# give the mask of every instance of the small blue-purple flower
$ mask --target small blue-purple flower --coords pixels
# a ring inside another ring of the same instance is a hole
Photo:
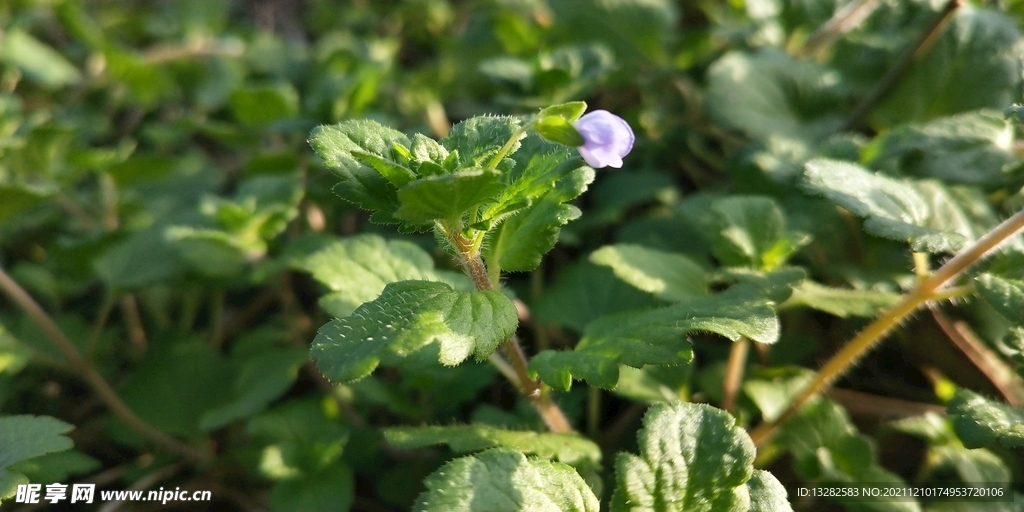
[[[588,165],[595,168],[608,167],[621,168],[623,164],[622,158],[626,156],[632,149],[635,138],[633,131],[627,122],[620,117],[605,110],[595,110],[581,117],[573,124],[585,143],[577,148]]]

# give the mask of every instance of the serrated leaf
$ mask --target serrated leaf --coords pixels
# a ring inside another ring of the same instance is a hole
[[[537,458],[528,458],[522,453],[505,449],[492,449],[479,454],[456,459],[447,463],[424,480],[427,490],[420,495],[413,510],[428,512],[447,512],[463,510],[486,510],[496,512],[515,512],[527,510],[542,512],[598,512],[600,502],[581,477],[570,466]]]
[[[397,196],[402,206],[394,213],[394,217],[416,224],[425,224],[435,221],[454,221],[470,209],[479,206],[498,195],[505,186],[500,181],[501,175],[498,171],[478,168],[460,170],[450,174],[425,177],[412,182],[398,190]]]
[[[893,306],[901,300],[902,296],[896,293],[873,290],[858,290],[829,287],[807,280],[793,288],[793,293],[785,306],[805,306],[822,311],[843,318],[852,316],[870,318],[877,316],[880,310]]]
[[[801,234],[787,232],[785,219],[781,210],[771,198],[756,196],[733,196],[716,200],[712,206],[716,221],[717,235],[713,242],[714,254],[724,266],[748,266],[756,269],[771,270],[781,265],[794,252],[808,241],[808,236]]]
[[[979,296],[994,309],[1009,320],[1018,325],[1024,325],[1024,281],[1001,278],[992,274],[983,274],[976,279]]]
[[[948,183],[960,183],[992,187],[1004,185],[1016,175],[1020,174],[1016,158],[1011,151],[1013,129],[1000,112],[992,110],[982,110],[949,117],[940,118],[925,124],[900,126],[882,133],[872,143],[867,152],[872,155],[871,165],[898,175],[936,178]]]
[[[770,472],[763,470],[754,470],[753,475],[747,483],[747,489],[750,499],[750,505],[749,512],[784,512],[793,510],[787,499],[787,492],[784,486]]]
[[[384,436],[388,443],[397,448],[412,449],[441,444],[446,444],[456,453],[474,452],[496,447],[503,447],[561,462],[574,466],[587,465],[596,467],[602,458],[600,448],[592,441],[577,434],[541,433],[530,431],[516,431],[481,425],[452,426],[394,427],[383,429]]]
[[[439,346],[439,362],[449,366],[458,364],[473,354],[479,361],[490,356],[498,345],[513,334],[518,324],[517,311],[511,301],[498,291],[457,292],[446,284],[426,281],[403,281],[387,285],[378,298],[357,308],[350,316],[332,321],[322,327],[314,340],[311,355],[324,375],[336,382],[356,380],[370,374],[381,362],[392,363],[436,341]]]
[[[637,435],[640,454],[620,453],[616,459],[616,487],[612,496],[610,509],[614,512],[655,510],[676,511],[697,511],[746,510],[751,502],[747,485],[754,472],[753,463],[756,449],[750,438],[729,413],[705,404],[690,403],[654,404],[644,416],[643,427]]]
[[[16,415],[0,417],[0,500],[14,495],[17,484],[29,482],[22,474],[8,471],[11,465],[50,453],[67,450],[73,447],[73,441],[64,435],[76,427],[48,416]]]
[[[604,316],[588,324],[582,338],[573,351],[542,351],[530,361],[530,371],[554,388],[567,390],[573,378],[585,380],[591,384],[608,389],[614,387],[618,379],[618,364],[624,364],[637,368],[650,364],[680,364],[689,362],[692,357],[691,345],[685,336],[694,331],[712,332],[733,340],[744,336],[761,343],[773,343],[779,336],[778,320],[768,302],[761,294],[749,287],[741,285],[715,295],[690,299],[665,307],[643,312],[632,312]]]
[[[373,121],[365,120],[351,120],[329,126],[319,126],[311,132],[309,144],[323,161],[326,167],[342,180],[333,190],[341,197],[365,209],[379,211],[384,216],[379,218],[387,221],[398,205],[395,187],[391,184],[372,167],[359,161],[352,156],[352,152],[361,152],[387,159],[394,143],[408,146],[409,140],[404,134]]]
[[[400,188],[413,181],[417,178],[416,174],[411,170],[401,165],[379,156],[359,151],[352,151],[352,156],[358,160],[372,167],[377,171],[394,186]]]
[[[610,268],[594,265],[585,259],[561,270],[532,309],[535,315],[544,322],[567,327],[578,332],[582,333],[590,322],[604,315],[630,310],[646,309],[661,303],[650,294],[643,292],[615,277]]]
[[[469,291],[473,289],[472,283],[463,275],[434,269],[434,262],[429,254],[414,243],[402,240],[386,240],[377,234],[361,234],[343,239],[332,241],[313,253],[295,260],[293,265],[312,274],[314,278],[334,292],[321,298],[321,306],[335,317],[346,317],[359,306],[376,298],[381,293],[387,284],[405,280],[442,281],[461,291]]]
[[[520,127],[520,121],[514,117],[504,116],[478,116],[467,119],[453,126],[446,137],[439,142],[449,152],[457,152],[461,168],[486,166],[487,160],[500,150]],[[510,156],[517,150],[520,145],[518,141],[512,145],[506,156]],[[519,139],[525,138],[525,133],[521,133]]]
[[[419,162],[431,162],[442,165],[449,156],[449,151],[443,146],[434,140],[422,134],[413,134],[410,150],[412,158]]]
[[[948,24],[923,56],[915,61],[875,111],[873,117],[885,124],[891,125],[908,121],[925,121],[938,117],[981,108],[1003,109],[1018,99],[1021,82],[1021,63],[1018,55],[1021,42],[1021,34],[1013,18],[994,10],[966,5],[956,11]]]
[[[561,164],[551,163],[555,180],[548,181],[552,174],[542,172],[543,178],[531,179],[524,185],[513,184],[510,189],[521,190],[520,194],[531,198],[532,191],[548,183],[546,192],[538,196],[530,206],[521,209],[495,229],[485,245],[485,257],[489,264],[493,262],[508,271],[531,271],[540,264],[542,256],[552,249],[557,242],[561,226],[579,217],[581,213],[577,207],[564,203],[582,194],[594,178],[594,170],[576,161],[566,161]],[[527,181],[528,177],[525,173],[519,181]]]
[[[767,139],[774,136],[814,141],[822,139],[833,133],[841,126],[844,118],[834,105],[843,103],[848,94],[839,73],[809,61],[800,61],[778,50],[763,48],[755,53],[729,52],[712,64],[708,71],[708,82],[706,106],[711,117],[727,127],[739,130],[756,139]]]
[[[864,226],[866,231],[880,237],[909,242],[913,250],[919,252],[956,252],[968,241],[963,235],[942,231],[928,226],[931,213],[929,205],[912,184],[872,173],[853,163],[824,159],[814,159],[805,164],[804,186],[813,193],[821,195],[857,215],[866,218]]]
[[[1024,446],[1024,410],[989,400],[968,390],[962,388],[957,390],[953,398],[947,405],[947,412],[951,416],[956,433],[967,448],[980,448],[998,443],[1009,448]]]
[[[778,441],[792,453],[794,470],[801,480],[810,483],[847,484],[853,486],[862,483],[876,485],[883,484],[906,485],[899,476],[884,469],[877,463],[877,450],[871,438],[860,434],[850,420],[845,410],[836,403],[823,399],[818,399],[805,406],[791,419],[784,424],[777,437]],[[852,511],[890,511],[921,512],[920,504],[908,497],[880,497],[875,499],[854,502],[836,497],[836,502]]]
[[[621,244],[604,247],[592,253],[589,259],[593,263],[611,268],[618,278],[641,290],[651,293],[665,300],[672,301],[684,300],[707,294],[708,279],[703,269],[691,260],[683,255],[651,249],[636,245]]]

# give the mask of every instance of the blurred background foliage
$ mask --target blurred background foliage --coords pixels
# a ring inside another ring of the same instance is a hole
[[[316,301],[323,290],[304,270],[306,258],[333,236],[388,232],[330,192],[336,181],[316,160],[305,141],[313,126],[356,118],[371,118],[401,130],[442,137],[454,122],[483,113],[528,114],[553,103],[580,99],[626,117],[638,135],[624,170],[603,172],[579,203],[585,214],[563,230],[559,245],[538,271],[510,275],[506,283],[532,312],[522,323],[529,350],[567,346],[597,316],[666,302],[615,277],[620,268],[587,257],[606,243],[633,244],[685,255],[715,274],[715,283],[757,282],[778,293],[784,336],[770,351],[755,354],[733,411],[745,424],[779,409],[791,387],[915,279],[905,243],[862,233],[860,220],[800,187],[804,161],[819,156],[851,160],[893,176],[921,180],[929,227],[972,239],[1023,204],[1019,132],[1001,113],[1021,99],[1022,1],[966,2],[952,13],[939,0],[572,0],[238,0],[8,0],[0,4],[0,265],[45,308],[80,353],[142,419],[169,434],[217,454],[195,465],[154,446],[111,413],[80,377],[82,369],[10,301],[0,301],[0,412],[54,416],[73,425],[75,449],[31,459],[13,469],[37,482],[91,480],[112,488],[155,486],[212,489],[218,510],[397,510],[409,508],[428,473],[453,456],[447,449],[396,450],[382,441],[378,426],[464,422],[539,428],[539,418],[484,364],[441,369],[426,356],[398,372],[391,368],[334,391],[308,363],[308,342],[328,316]],[[969,471],[1022,485],[1020,448],[966,451],[939,415],[879,427],[881,420],[942,411],[943,389],[961,385],[1020,405],[1021,330],[984,300],[923,312],[840,383],[842,409],[819,406],[795,428],[849,430],[848,436],[822,441],[840,462],[869,444],[880,464],[904,478]],[[558,397],[567,413],[605,449],[605,472],[583,475],[599,489],[616,450],[631,449],[645,404],[677,398],[721,404],[729,343],[697,335],[695,363],[682,367],[624,368],[618,388],[597,401],[581,386]],[[813,447],[785,445],[771,469],[789,487],[827,474]],[[1018,242],[992,263],[992,273],[1021,280],[1024,254]],[[439,272],[458,270],[430,237],[406,236],[402,242],[434,259]],[[967,366],[955,335],[989,358]],[[770,234],[753,249],[729,237],[737,232]],[[758,215],[728,200],[750,196]],[[858,296],[837,295],[832,287],[851,288]],[[848,25],[830,25],[846,9]],[[809,275],[818,286],[792,286]]]

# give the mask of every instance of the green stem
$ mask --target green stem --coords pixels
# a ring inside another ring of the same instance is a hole
[[[973,245],[950,260],[929,277],[920,281],[916,287],[904,297],[902,301],[879,317],[856,336],[831,358],[825,364],[816,374],[809,386],[792,402],[784,413],[774,421],[762,423],[749,433],[756,445],[761,446],[770,439],[780,425],[794,415],[810,399],[829,388],[834,381],[844,373],[863,355],[904,319],[924,304],[948,295],[949,290],[942,289],[946,284],[1014,234],[1024,228],[1024,211],[1020,211],[1000,224],[981,238]]]
[[[512,148],[522,137],[528,128],[529,124],[527,124],[516,130],[509,139],[488,163],[487,168],[490,169],[495,169],[496,167],[506,155],[510,152]]]

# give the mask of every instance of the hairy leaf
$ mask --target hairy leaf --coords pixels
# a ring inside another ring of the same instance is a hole
[[[413,243],[402,240],[387,240],[376,234],[361,234],[328,243],[311,254],[296,259],[293,265],[310,273],[333,292],[321,298],[321,306],[335,317],[346,317],[359,306],[376,298],[388,284],[405,280],[442,281],[461,291],[473,290],[472,284],[465,276],[451,272],[435,270],[433,260],[428,253]]]
[[[620,453],[616,460],[616,485],[611,502],[612,512],[653,510],[670,511],[695,511],[748,510],[751,502],[749,482],[754,473],[753,463],[756,450],[750,438],[730,414],[704,403],[654,404],[644,416],[643,427],[638,434],[639,455]],[[773,481],[769,489],[760,478],[752,484],[762,502],[778,501],[780,485]],[[785,491],[781,490],[782,507],[769,510],[790,510],[785,504]]]
[[[528,458],[520,452],[498,448],[451,461],[427,477],[424,482],[427,489],[418,497],[414,511],[441,512],[483,510],[498,512],[515,512],[527,510],[541,512],[597,512],[600,508],[598,499],[580,476],[568,465],[537,458]]]
[[[734,340],[744,336],[762,343],[774,343],[780,334],[778,321],[768,301],[760,294],[748,286],[740,285],[719,294],[682,301],[673,305],[644,312],[624,313],[605,316],[589,324],[576,348],[570,351],[542,351],[530,361],[530,370],[554,388],[567,390],[573,378],[585,380],[591,384],[604,388],[613,388],[618,380],[618,364],[624,364],[637,368],[650,364],[679,364],[688,362],[692,357],[691,345],[685,336],[696,331],[716,333]]]
[[[395,187],[388,182],[376,169],[352,156],[355,151],[387,159],[394,144],[409,145],[409,140],[404,134],[373,121],[365,120],[352,120],[329,126],[319,126],[312,131],[309,144],[323,161],[326,167],[342,180],[333,190],[341,197],[365,209],[380,211],[388,218],[398,206]]]
[[[997,442],[1002,445],[1009,448],[1024,446],[1024,410],[990,400],[963,388],[957,390],[955,396],[947,405],[947,411],[952,417],[955,431],[967,448],[978,448],[992,445]]]
[[[983,274],[977,278],[978,292],[982,299],[1003,316],[1018,325],[1024,325],[1024,282],[1017,280],[1006,279],[990,274]]]
[[[51,453],[67,450],[73,448],[73,441],[64,435],[75,427],[74,426],[48,416],[15,415],[0,417],[0,500],[13,496],[17,485],[28,483],[28,479],[22,474],[9,471],[8,468],[16,463]]]
[[[646,309],[662,303],[650,295],[616,278],[609,268],[596,265],[585,259],[563,269],[532,308],[534,312],[541,321],[563,326],[582,333],[590,322],[604,315],[631,310]]]
[[[900,301],[901,296],[896,293],[872,290],[857,290],[829,287],[810,281],[804,281],[793,289],[793,293],[785,306],[797,306],[801,305],[829,313],[842,318],[853,316],[871,318],[877,316],[880,310],[894,305]]]
[[[439,142],[448,152],[457,151],[461,168],[474,167],[485,167],[490,159],[499,151],[520,127],[520,121],[514,117],[504,116],[478,116],[467,119],[453,126],[446,137]],[[519,140],[525,137],[525,133],[521,133],[506,155],[511,156],[519,147]]]
[[[928,203],[911,183],[899,181],[880,175],[871,173],[858,165],[837,160],[818,159],[807,162],[804,185],[807,189],[828,199],[857,215],[866,218],[864,228],[869,233],[886,238],[909,242],[915,252],[953,252],[960,249],[967,240],[963,235],[944,231],[930,227],[929,223],[932,213]]]
[[[518,323],[517,312],[512,302],[498,291],[459,292],[442,283],[423,281],[403,281],[387,285],[378,298],[359,307],[348,317],[333,320],[322,327],[314,340],[311,355],[324,375],[336,382],[357,380],[371,373],[381,362],[392,363],[434,342],[439,345],[439,361],[446,365],[457,365],[473,354],[478,360],[487,359],[498,345],[513,334]]]
[[[397,196],[403,205],[394,213],[394,217],[416,224],[426,224],[436,220],[441,221],[454,221],[471,208],[478,206],[497,195],[505,186],[500,182],[501,172],[479,168],[461,170],[454,173],[437,176],[429,176],[412,182],[398,190]]]
[[[530,431],[516,431],[481,425],[452,426],[392,427],[384,429],[384,436],[388,443],[398,448],[412,449],[441,444],[446,444],[457,453],[475,452],[499,446],[558,461],[574,466],[584,465],[597,466],[602,458],[600,448],[592,441],[577,434],[541,433]]]

